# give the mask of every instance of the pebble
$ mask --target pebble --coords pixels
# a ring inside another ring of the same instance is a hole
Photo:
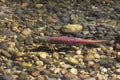
[[[26,30],[25,28],[22,32],[23,35],[27,36],[31,34],[32,32],[32,30],[28,28]]]
[[[100,60],[100,65],[106,67],[104,68],[108,68],[112,67],[113,64],[115,64],[114,60],[108,59],[109,58],[105,58]]]
[[[75,65],[79,64],[79,61],[75,58],[71,57],[67,57],[65,58],[68,62],[69,63]]]
[[[120,55],[117,55],[115,59],[117,62],[120,62]]]
[[[0,42],[0,49],[2,49],[6,50],[9,46],[6,42]]]
[[[38,8],[38,9],[43,7],[43,4],[36,4],[35,7]]]
[[[105,73],[107,72],[107,69],[106,68],[102,68],[101,71]]]
[[[77,50],[76,53],[76,54],[80,55],[82,53],[81,50]]]
[[[22,68],[23,67],[27,68],[32,66],[32,64],[30,63],[23,62],[22,64]]]
[[[120,74],[120,69],[116,69],[116,73],[119,74]]]
[[[95,54],[94,56],[95,58],[100,59],[100,55],[99,54]]]
[[[71,67],[72,66],[63,62],[60,62],[60,66],[66,69]]]
[[[29,37],[26,37],[25,42],[26,45],[32,45],[33,43],[33,38],[31,36],[27,36]]]
[[[61,70],[61,68],[55,68],[54,71],[55,74],[60,72]]]
[[[94,62],[92,61],[88,61],[88,65],[92,66],[93,64],[94,66]]]
[[[55,52],[54,51],[53,56],[55,59],[59,59],[59,54]]]
[[[76,75],[78,74],[78,70],[74,68],[70,69],[70,72],[75,75]]]
[[[0,38],[0,80],[57,80],[120,80],[120,63],[119,65],[120,59],[120,42],[119,38],[120,28],[120,20],[119,22],[120,17],[119,13],[120,11],[119,7],[120,1],[118,0],[106,0],[102,1],[96,0],[95,1],[91,0],[84,0],[86,1],[78,0],[53,0],[55,1],[49,0],[11,0],[0,0]],[[87,39],[99,40],[103,39],[108,40],[108,43],[101,44],[100,46],[82,45],[74,45],[75,47],[68,45],[62,45],[54,44],[52,45],[48,43],[36,43],[39,41],[33,42],[33,38],[37,36],[48,36],[52,37],[57,36],[62,36],[77,37]],[[7,72],[11,73],[10,76],[11,77],[7,76]],[[5,71],[5,69],[10,69],[10,71]],[[101,45],[104,47],[99,48]],[[105,2],[105,4],[102,3]]]
[[[45,58],[49,55],[48,54],[47,52],[38,52],[38,56],[40,56],[41,58]]]
[[[43,66],[43,61],[37,61],[34,63],[38,66]]]
[[[18,57],[20,57],[24,55],[26,53],[22,52],[15,52],[15,55]]]
[[[12,56],[8,51],[4,50],[0,50],[0,53],[7,57],[11,57]]]
[[[0,76],[0,80],[12,80],[12,77],[7,75],[3,76]]]
[[[77,33],[81,32],[83,27],[81,26],[83,25],[77,24],[67,24],[69,25],[64,25],[61,29],[63,32],[68,33],[73,33],[71,34],[76,33]]]
[[[96,78],[92,77],[84,79],[85,80],[96,80]]]
[[[8,30],[0,29],[0,35],[8,37],[12,37],[16,36],[16,33],[13,32]]]
[[[86,61],[94,60],[95,59],[94,55],[88,54],[89,55],[85,55],[84,58]]]
[[[34,71],[33,73],[32,71],[32,75],[36,77],[40,75],[38,74],[41,72],[37,71]]]

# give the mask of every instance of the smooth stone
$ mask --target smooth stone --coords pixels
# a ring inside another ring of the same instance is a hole
[[[4,75],[6,76],[0,76],[0,80],[12,80],[12,77],[8,75]]]
[[[120,69],[116,69],[116,73],[119,74],[120,74]]]
[[[59,59],[59,54],[56,52],[53,53],[53,58],[58,59]]]
[[[24,62],[21,64],[23,68],[24,66],[25,68],[33,66],[32,65],[32,63],[28,63]]]
[[[12,32],[12,31],[0,29],[0,35],[8,37],[12,37],[16,36],[16,33]]]
[[[71,34],[76,33],[77,33],[81,32],[83,27],[81,26],[83,25],[77,24],[67,24],[69,25],[64,25],[61,29],[62,32],[69,33],[73,33]]]
[[[9,46],[6,42],[0,42],[0,49],[7,49]]]
[[[71,17],[71,19],[72,23],[76,24],[79,23],[79,16],[77,15],[72,14],[70,17]]]
[[[92,77],[90,78],[83,79],[86,80],[96,80],[96,78]]]
[[[20,57],[24,55],[26,53],[22,52],[15,52],[15,55],[18,57]]]
[[[113,66],[115,63],[116,62],[112,59],[105,58],[100,60],[100,65],[106,67],[104,68],[109,68]]]
[[[8,51],[4,50],[0,50],[0,53],[7,57],[11,57],[12,56]]]
[[[0,19],[4,19],[4,18],[8,17],[8,15],[2,11],[1,13],[0,11]]]
[[[67,14],[63,14],[59,16],[59,17],[61,21],[61,22],[66,23],[70,23],[71,19],[70,21],[70,16]]]
[[[84,58],[86,61],[94,60],[95,59],[94,55],[88,54],[89,55],[85,55]]]
[[[118,62],[120,62],[120,55],[116,56],[115,60]]]
[[[29,45],[33,44],[33,38],[30,36],[28,36],[25,40],[25,44]]]
[[[43,7],[43,4],[36,4],[35,7],[38,8],[38,9]]]
[[[43,61],[37,61],[34,63],[38,66],[43,66]]]
[[[47,52],[38,52],[38,56],[40,56],[41,58],[45,58],[49,55],[48,54]]]
[[[52,27],[56,30],[59,30],[63,27],[60,25],[56,25]]]
[[[79,61],[75,58],[71,57],[67,57],[65,58],[68,62],[69,63],[74,65],[79,64]]]
[[[74,68],[70,69],[70,72],[75,75],[76,75],[78,74],[78,70]]]
[[[23,10],[19,8],[18,7],[15,11],[16,14],[19,14],[23,13]]]
[[[22,32],[23,35],[27,36],[31,34],[32,32],[32,30],[28,28],[26,30],[25,28]]]
[[[106,68],[102,68],[101,71],[102,72],[106,73],[108,70]]]

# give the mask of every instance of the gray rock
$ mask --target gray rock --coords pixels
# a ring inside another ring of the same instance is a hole
[[[104,68],[109,68],[113,66],[114,66],[115,62],[113,59],[105,58],[100,60],[100,65],[106,67]]]
[[[25,40],[25,44],[29,45],[33,44],[33,38],[30,36],[28,36]]]
[[[8,37],[15,36],[17,34],[13,32],[12,31],[0,29],[0,35],[7,36]]]
[[[0,49],[7,49],[9,46],[6,42],[0,42]]]

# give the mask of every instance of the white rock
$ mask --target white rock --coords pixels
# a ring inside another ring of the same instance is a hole
[[[73,74],[77,75],[78,74],[78,70],[74,68],[70,69],[70,72]]]

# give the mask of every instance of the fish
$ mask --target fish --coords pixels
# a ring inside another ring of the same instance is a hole
[[[65,37],[38,37],[38,40],[41,42],[43,42],[55,44],[63,44],[72,45],[85,44],[91,44],[92,45],[101,44],[107,41],[105,40],[97,40],[85,39],[73,37],[67,37],[63,36]]]

